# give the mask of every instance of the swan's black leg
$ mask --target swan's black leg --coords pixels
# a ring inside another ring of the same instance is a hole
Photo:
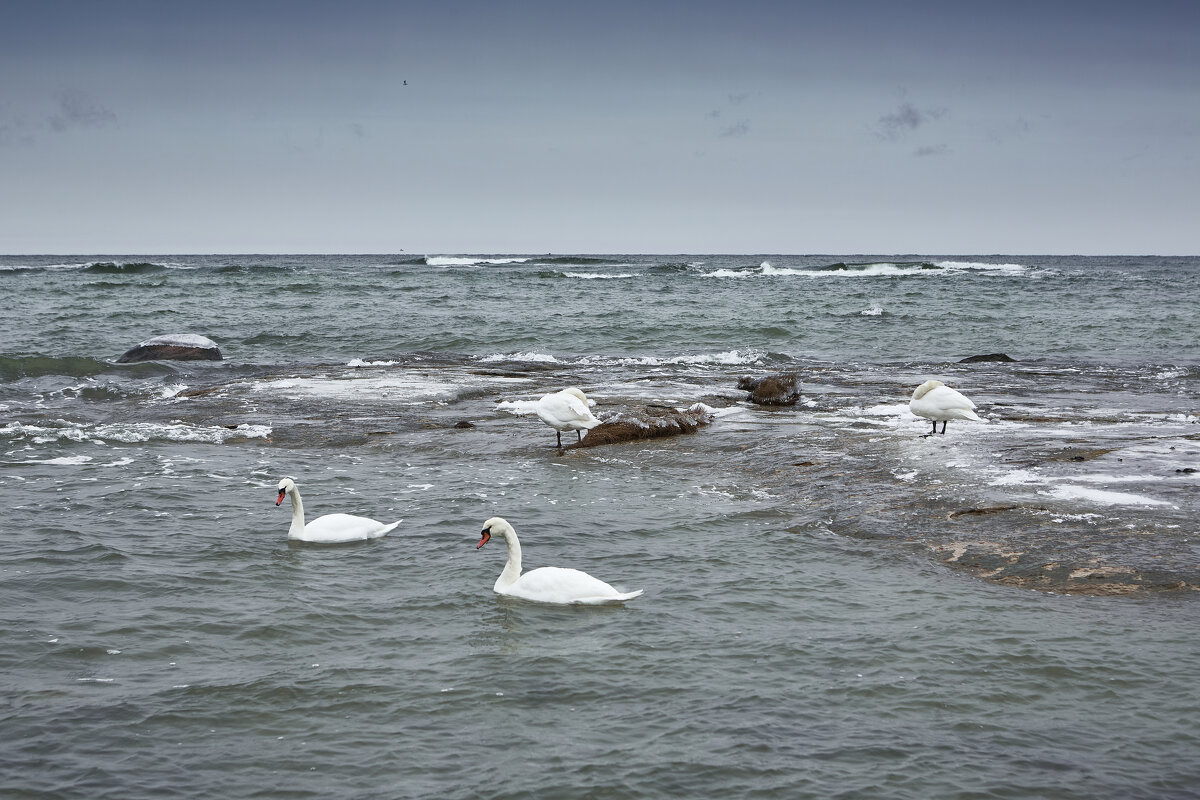
[[[577,428],[577,443],[581,443],[582,439],[581,437],[581,433]]]
[[[937,429],[936,420],[932,421],[932,429],[930,433],[925,434],[920,437],[922,438],[927,438],[937,433]]]
[[[946,427],[948,420],[944,420],[943,423],[941,434],[944,435],[946,431]],[[934,424],[935,430],[936,428],[936,421]]]
[[[556,430],[557,446],[560,450],[562,448],[561,439],[561,432],[560,432]]]

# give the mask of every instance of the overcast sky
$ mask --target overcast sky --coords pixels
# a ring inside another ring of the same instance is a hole
[[[0,253],[661,253],[1200,254],[1200,2],[924,2],[734,2],[503,2],[254,2],[41,2],[7,3],[0,24]]]

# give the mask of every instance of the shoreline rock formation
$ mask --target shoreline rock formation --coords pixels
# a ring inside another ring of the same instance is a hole
[[[127,351],[117,359],[116,363],[134,363],[153,360],[198,360],[221,361],[223,357],[217,344],[206,337],[194,334],[169,334],[145,340]]]

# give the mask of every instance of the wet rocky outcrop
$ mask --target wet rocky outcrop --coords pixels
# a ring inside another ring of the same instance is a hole
[[[649,405],[639,408],[629,408],[605,414],[601,417],[602,423],[588,431],[581,442],[569,444],[565,449],[594,447],[632,441],[652,439],[692,433],[711,422],[712,418],[711,410],[700,403],[685,409],[677,409],[669,406]]]
[[[1017,360],[1003,353],[992,353],[972,356],[961,359],[958,363],[987,363],[991,362],[998,363],[1015,363]]]
[[[738,380],[737,388],[750,392],[747,401],[760,405],[771,406],[794,406],[800,398],[800,383],[795,373],[785,373],[759,378],[744,376]]]
[[[125,352],[117,359],[117,363],[132,363],[155,360],[197,360],[220,361],[223,357],[217,344],[206,337],[194,334],[172,334],[152,338],[144,341]]]

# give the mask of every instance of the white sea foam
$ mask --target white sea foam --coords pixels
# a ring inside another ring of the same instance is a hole
[[[171,399],[176,397],[181,392],[189,387],[185,384],[168,384],[161,389],[160,394],[160,399]]]
[[[242,424],[234,428],[217,426],[203,427],[190,425],[177,421],[170,423],[112,423],[106,424],[76,423],[58,419],[55,427],[31,425],[14,422],[0,429],[0,435],[16,439],[29,439],[38,445],[63,440],[79,442],[89,441],[102,444],[108,442],[136,443],[157,440],[187,442],[203,442],[219,444],[233,438],[268,438],[273,431],[269,426]]]
[[[1006,264],[995,264],[979,262],[942,261],[935,264],[942,269],[957,270],[966,270],[997,271],[1017,274],[1025,271],[1028,269],[1025,265],[1005,263]]]
[[[861,311],[860,316],[882,316],[884,312],[882,307],[876,302],[872,301],[870,307]]]
[[[537,400],[514,400],[512,401],[501,401],[495,406],[499,410],[505,410],[512,414],[520,416],[527,415],[532,415],[536,413]]]
[[[702,273],[702,277],[729,278],[747,278],[754,277],[762,273],[751,270],[738,270],[723,268],[710,272]]]
[[[883,404],[874,406],[861,410],[861,413],[867,416],[896,417],[900,417],[915,418],[906,403],[899,403],[895,404]]]
[[[360,358],[355,358],[348,362],[346,366],[353,368],[366,367],[373,367],[394,366],[399,362],[393,361],[366,361]]]
[[[1164,506],[1173,506],[1169,502],[1155,499],[1135,494],[1103,490],[1069,484],[1054,486],[1047,494],[1057,499],[1064,500],[1079,500],[1102,505]]]
[[[568,272],[563,275],[569,278],[573,278],[589,280],[602,279],[624,279],[637,277],[636,273],[578,273]]]
[[[531,259],[523,257],[494,258],[472,257],[434,256],[426,256],[426,265],[433,266],[472,266],[484,264],[495,265],[518,263],[525,263]]]
[[[1041,484],[1046,483],[1048,479],[1030,470],[1025,470],[1020,469],[1009,471],[989,482],[991,486],[1010,486],[1036,484]]]
[[[158,336],[140,342],[138,346],[171,346],[188,347],[204,349],[217,349],[218,345],[212,340],[202,335],[181,333]]]
[[[17,463],[26,464],[42,464],[53,465],[76,466],[84,464],[93,460],[93,456],[80,455],[76,456],[61,457],[39,460],[30,460]]]
[[[553,363],[559,363],[559,359],[551,354],[532,352],[527,352],[523,353],[516,353],[504,354],[498,353],[483,357],[478,360],[482,363],[503,362],[515,361]]]

